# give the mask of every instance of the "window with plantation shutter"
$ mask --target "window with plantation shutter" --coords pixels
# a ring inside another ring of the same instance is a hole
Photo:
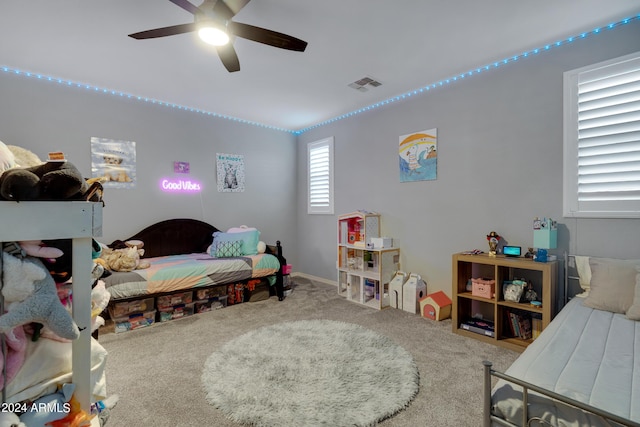
[[[334,214],[333,201],[333,137],[325,139],[308,144],[308,214]]]
[[[564,215],[570,217],[640,218],[640,52],[634,54],[568,72],[564,76]]]

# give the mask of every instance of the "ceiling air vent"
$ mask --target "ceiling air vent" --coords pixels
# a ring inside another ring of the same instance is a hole
[[[379,87],[382,83],[370,77],[366,76],[348,85],[350,87],[361,92],[367,92],[369,87]]]

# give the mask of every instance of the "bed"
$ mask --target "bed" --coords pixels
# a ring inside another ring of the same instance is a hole
[[[283,271],[284,259],[282,255],[282,248],[279,241],[274,245],[266,245],[265,253],[246,253],[242,251],[223,257],[215,257],[212,247],[218,240],[223,243],[232,239],[246,240],[248,232],[224,233],[213,226],[199,220],[185,218],[166,220],[153,224],[130,237],[110,244],[111,247],[118,242],[137,240],[144,242],[144,254],[142,260],[148,263],[150,267],[127,272],[114,272],[103,280],[113,302],[152,296],[156,297],[176,292],[244,282],[254,279],[266,279],[273,288],[279,300],[283,300]],[[249,233],[252,245],[258,244],[255,233]],[[245,240],[244,248],[249,246]],[[217,235],[215,242],[213,234]]]
[[[490,362],[485,362],[484,409],[483,426],[640,426],[640,260],[628,260],[575,256],[565,256],[565,296],[571,294],[570,281],[578,280],[583,291],[569,300],[550,324],[504,373],[493,370]]]

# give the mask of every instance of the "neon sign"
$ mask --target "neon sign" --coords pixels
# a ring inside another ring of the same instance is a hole
[[[173,179],[165,178],[161,180],[160,185],[161,189],[166,192],[180,192],[191,193],[200,192],[202,188],[201,184],[197,181],[180,179]]]

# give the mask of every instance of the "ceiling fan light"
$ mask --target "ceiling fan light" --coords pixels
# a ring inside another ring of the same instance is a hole
[[[229,42],[229,38],[228,34],[224,31],[216,27],[204,26],[198,30],[198,35],[202,41],[208,44],[215,46],[221,46],[225,45]]]

